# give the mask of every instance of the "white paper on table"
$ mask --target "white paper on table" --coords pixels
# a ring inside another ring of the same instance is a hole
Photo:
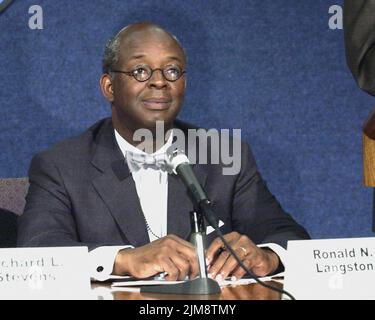
[[[244,278],[236,280],[226,279],[219,282],[220,287],[223,287],[231,285],[235,286],[240,285],[245,285],[254,283],[258,282],[254,279],[248,279]],[[281,282],[282,284],[283,280],[281,279],[282,280],[269,276],[265,277],[258,278],[263,282],[268,282],[270,281]]]
[[[130,279],[132,280],[118,282],[114,282],[112,285],[112,287],[136,287],[141,286],[160,285],[169,285],[181,283],[186,282],[184,281],[177,281],[157,280],[138,280]]]
[[[123,276],[113,275],[109,275],[108,279],[104,281],[117,280],[122,280],[120,279],[124,280],[133,279],[131,276]]]
[[[111,286],[112,288],[125,287],[137,287],[155,285],[171,285],[185,282],[187,281],[167,281],[161,277],[157,277],[150,279],[143,279],[139,280],[129,277],[126,281],[114,282]],[[245,285],[257,282],[255,279],[249,278],[244,278],[236,280],[232,280],[231,278],[227,278],[227,279],[219,281],[218,282],[221,287],[232,285]],[[276,275],[259,278],[262,281],[280,281],[274,278],[282,277],[284,273],[281,273]]]

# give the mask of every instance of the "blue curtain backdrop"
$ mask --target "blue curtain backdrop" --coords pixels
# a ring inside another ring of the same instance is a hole
[[[177,36],[185,47],[189,58],[187,95],[184,109],[180,118],[204,127],[225,128],[241,128],[243,138],[251,144],[259,167],[270,189],[280,201],[283,207],[308,229],[314,238],[371,236],[372,190],[362,186],[361,126],[375,105],[375,100],[358,89],[346,65],[342,30],[332,30],[328,27],[329,7],[334,4],[343,5],[342,1],[326,0],[255,0],[217,1],[189,0],[181,1],[99,0],[83,1],[61,0],[16,0],[0,16],[0,147],[0,177],[25,177],[32,155],[60,140],[77,134],[96,121],[110,115],[110,109],[99,89],[98,80],[101,74],[101,60],[104,46],[110,36],[129,23],[147,20],[159,23]],[[31,30],[28,26],[30,5],[40,5],[43,10],[43,30]]]

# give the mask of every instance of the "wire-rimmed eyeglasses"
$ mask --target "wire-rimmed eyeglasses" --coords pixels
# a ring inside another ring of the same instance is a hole
[[[141,66],[143,67],[138,67],[131,71],[111,70],[113,72],[118,73],[122,73],[133,77],[139,82],[144,82],[149,80],[152,76],[155,71],[159,70],[162,74],[165,79],[170,82],[174,82],[181,78],[184,73],[185,75],[186,71],[185,70],[181,70],[178,66],[168,66],[163,69],[160,68],[152,69],[148,66]]]

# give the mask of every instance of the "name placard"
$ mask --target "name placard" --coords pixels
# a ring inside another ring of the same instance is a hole
[[[354,238],[348,239],[309,240],[288,241],[287,256],[285,271],[284,288],[298,299],[375,299],[375,238]]]
[[[87,247],[55,247],[53,248],[22,248],[0,249],[0,300],[10,299],[90,299],[90,282],[88,252]]]

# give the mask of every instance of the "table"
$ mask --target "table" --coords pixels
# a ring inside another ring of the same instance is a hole
[[[281,300],[281,294],[270,289],[264,287],[259,284],[255,283],[245,285],[231,286],[223,287],[221,294],[215,295],[181,295],[157,294],[134,292],[115,291],[111,290],[111,286],[110,283],[92,283],[92,290],[98,297],[98,299],[111,300]],[[265,282],[282,290],[283,285],[282,283],[275,281]]]

